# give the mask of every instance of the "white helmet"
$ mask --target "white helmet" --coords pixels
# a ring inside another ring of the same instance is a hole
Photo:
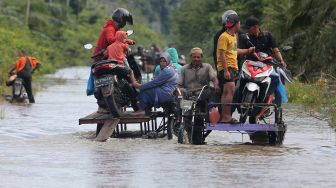
[[[234,14],[238,15],[236,11],[232,10],[228,10],[224,12],[222,16],[222,24],[225,24],[227,19],[228,15],[233,14]]]

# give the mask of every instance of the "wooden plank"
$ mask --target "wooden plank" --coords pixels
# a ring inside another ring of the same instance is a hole
[[[122,116],[118,118],[114,118],[112,115],[103,113],[93,113],[85,117],[79,119],[79,125],[84,124],[90,124],[103,123],[106,121],[111,120],[120,119],[120,123],[136,123],[147,122],[151,120],[152,119],[148,116],[140,115],[142,116],[136,115],[132,115],[128,113],[123,114]]]
[[[114,119],[112,120],[106,120],[103,126],[100,131],[95,140],[98,141],[103,142],[107,140],[112,134],[114,130],[118,124],[119,123],[119,119]]]
[[[103,115],[105,114],[103,113],[99,113],[95,112],[83,118],[84,119],[94,119]]]

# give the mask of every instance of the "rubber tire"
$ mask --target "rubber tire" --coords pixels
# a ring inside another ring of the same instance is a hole
[[[111,92],[112,94],[112,95],[106,96],[108,97],[104,97],[104,100],[106,105],[110,112],[113,116],[114,117],[120,117],[121,115],[121,113],[118,107],[118,106],[115,101],[113,95],[112,97],[113,93],[113,91]]]
[[[178,137],[178,143],[183,144],[190,144],[191,136],[190,138],[190,133],[187,133],[189,132],[185,129],[184,125],[181,125],[181,127],[179,129],[177,137]]]
[[[168,140],[171,140],[173,137],[173,127],[174,121],[173,117],[169,117],[168,119],[167,126],[167,136]]]
[[[249,91],[245,91],[247,92],[244,92],[242,99],[242,103],[254,103],[255,101],[254,93]],[[250,109],[241,109],[240,119],[239,117],[240,124],[241,123],[245,123],[247,119],[248,114],[248,110]]]
[[[191,143],[195,145],[200,145],[204,143],[203,140],[204,123],[203,118],[201,117],[197,117],[197,115],[194,119],[194,122],[191,131]]]

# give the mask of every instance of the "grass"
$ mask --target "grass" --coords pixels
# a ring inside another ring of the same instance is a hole
[[[325,115],[329,122],[331,126],[336,128],[336,100],[335,91],[329,90],[328,85],[323,81],[319,80],[314,84],[306,84],[298,82],[286,85],[288,98],[289,98],[289,103],[297,104],[301,104],[310,112],[320,112]]]

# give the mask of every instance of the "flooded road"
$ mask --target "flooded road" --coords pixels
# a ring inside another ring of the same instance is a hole
[[[88,68],[70,68],[61,70],[54,75],[48,76],[48,82],[44,83],[36,95],[36,103],[32,105],[16,105],[5,102],[0,105],[0,177],[1,187],[150,187],[336,187],[334,176],[336,169],[336,144],[335,133],[326,122],[311,117],[303,110],[295,106],[286,106],[284,118],[288,125],[288,129],[283,147],[267,147],[241,144],[242,138],[240,134],[213,132],[207,139],[208,144],[201,146],[185,145],[177,144],[176,138],[169,141],[165,138],[152,140],[137,138],[117,139],[113,138],[103,143],[93,141],[95,130],[95,125],[78,125],[78,119],[96,110],[95,97],[86,97],[85,92]],[[248,137],[244,136],[244,142],[248,142]]]

